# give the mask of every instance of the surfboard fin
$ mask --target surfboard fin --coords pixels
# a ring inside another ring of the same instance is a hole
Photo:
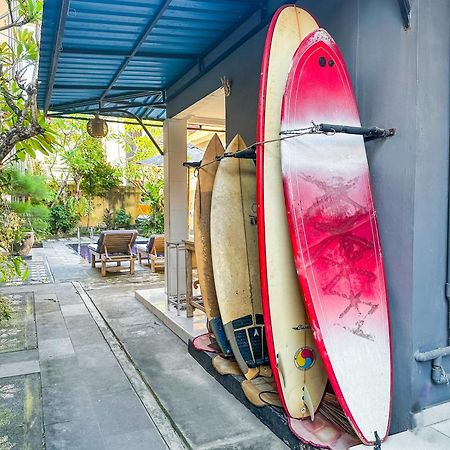
[[[309,414],[311,421],[314,421],[315,414],[312,400],[307,387],[304,385],[302,389],[303,393],[302,399],[303,399],[305,405],[309,412]]]

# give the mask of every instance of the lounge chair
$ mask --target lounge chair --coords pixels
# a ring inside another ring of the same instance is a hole
[[[150,265],[152,273],[156,272],[156,268],[164,268],[165,264],[165,244],[164,235],[154,235],[149,238],[148,244],[140,244],[136,245],[137,254],[139,263],[143,264],[142,263],[142,259],[147,259]]]
[[[103,277],[106,276],[107,267],[106,266],[107,262],[116,262],[119,267],[123,261],[130,261],[130,274],[134,274],[134,264],[135,256],[132,251],[132,247],[134,244],[138,234],[137,230],[108,230],[101,232],[97,244],[91,244],[88,246],[91,259],[91,264],[94,269],[96,267],[96,263],[101,262],[101,273]],[[116,271],[120,269],[112,268],[107,270]]]

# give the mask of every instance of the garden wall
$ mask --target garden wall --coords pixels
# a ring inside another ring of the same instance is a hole
[[[93,202],[93,207],[91,213],[90,226],[96,226],[104,221],[103,217],[106,209],[113,211],[123,208],[127,213],[131,214],[131,224],[135,224],[135,219],[141,214],[145,214],[144,205],[142,205],[140,209],[141,192],[137,189],[133,187],[120,187],[110,191],[106,197],[107,198],[94,197]],[[80,226],[87,226],[87,216],[81,217]]]

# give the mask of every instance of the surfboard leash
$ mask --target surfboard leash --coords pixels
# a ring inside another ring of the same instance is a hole
[[[396,128],[390,128],[386,129],[377,127],[358,127],[343,125],[321,123],[316,125],[312,120],[312,125],[309,127],[286,130],[280,131],[280,137],[272,139],[256,142],[245,148],[235,153],[227,152],[220,156],[216,156],[214,160],[202,164],[202,161],[190,162],[184,162],[182,166],[194,169],[194,176],[198,176],[199,169],[218,162],[225,158],[251,159],[256,160],[256,151],[259,146],[294,138],[305,135],[314,134],[322,134],[328,136],[333,136],[336,134],[349,134],[362,136],[366,142],[375,139],[393,137],[396,132]]]
[[[381,447],[382,443],[377,431],[375,431],[374,434],[375,437],[374,450],[382,450]]]

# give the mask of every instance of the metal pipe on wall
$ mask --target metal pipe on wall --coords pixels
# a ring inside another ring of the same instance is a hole
[[[450,384],[450,379],[445,370],[442,364],[442,358],[450,355],[450,188],[448,191],[448,213],[447,236],[447,253],[446,272],[445,295],[447,301],[448,329],[448,346],[446,347],[436,349],[425,352],[416,352],[415,359],[418,362],[432,361],[431,379],[436,384]],[[449,180],[450,178],[450,165],[449,167]]]

